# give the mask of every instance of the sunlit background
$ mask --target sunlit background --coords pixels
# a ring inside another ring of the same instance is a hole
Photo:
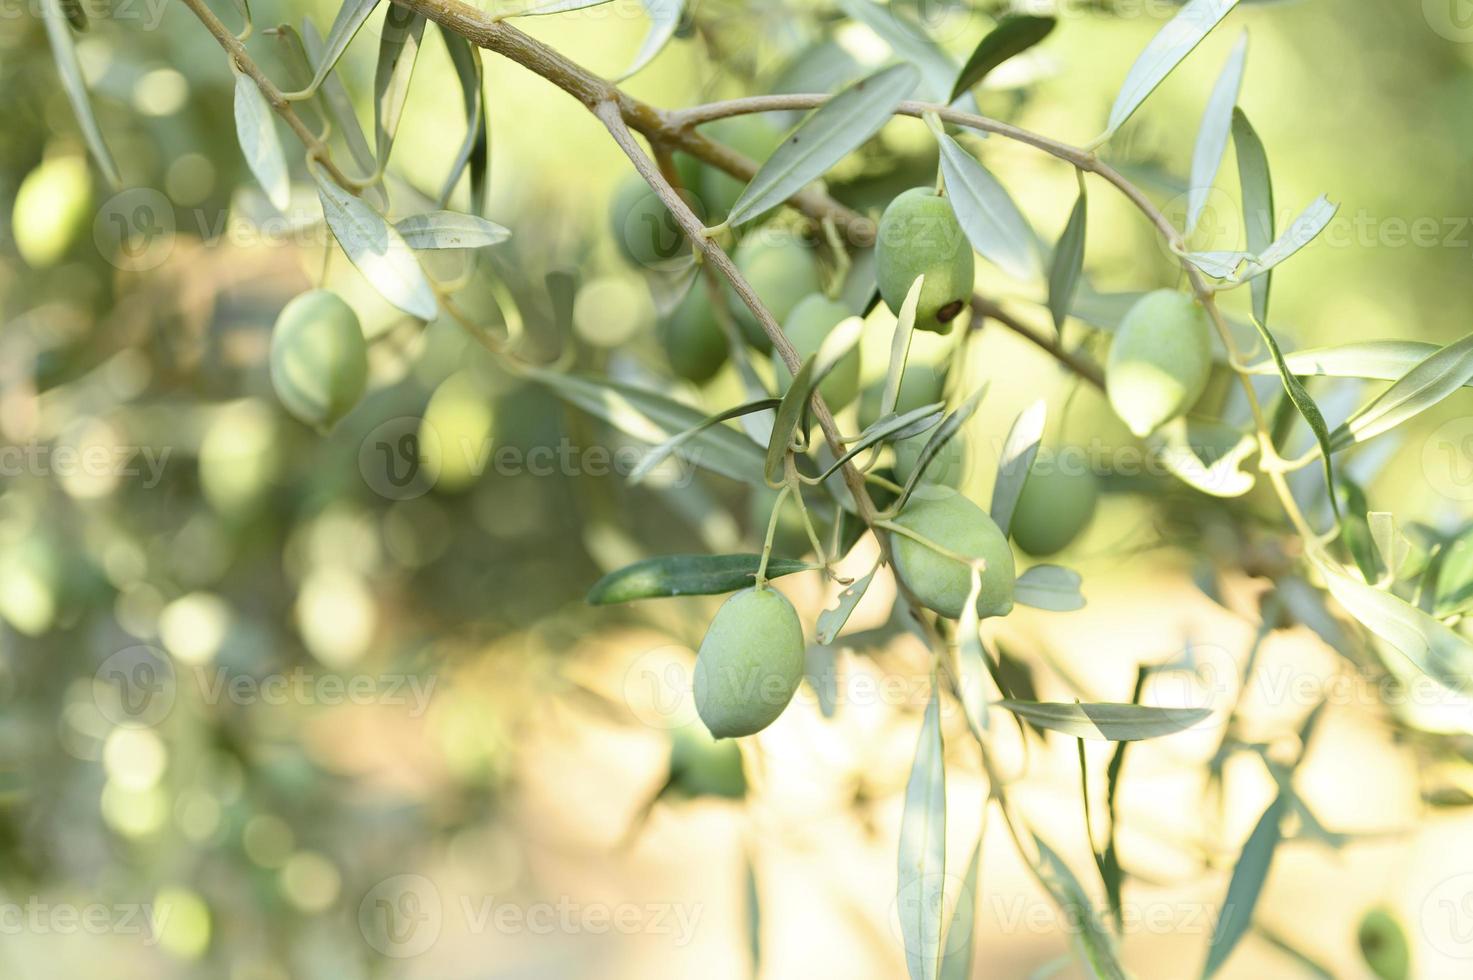
[[[129,189],[115,195],[89,164],[33,2],[0,11],[0,901],[0,971],[12,977],[431,978],[896,978],[906,971],[894,903],[901,802],[930,681],[928,652],[888,619],[895,588],[883,573],[834,647],[809,651],[810,679],[776,725],[737,747],[704,742],[687,696],[693,651],[720,599],[686,598],[591,609],[583,597],[600,574],[649,555],[754,550],[772,502],[725,478],[669,465],[635,488],[623,479],[642,445],[506,371],[452,319],[421,325],[390,307],[332,247],[292,134],[279,130],[295,165],[291,208],[277,213],[248,173],[234,136],[230,61],[182,4],[116,0],[77,42],[99,121]],[[1203,727],[1131,749],[1117,801],[1126,884],[1123,959],[1142,978],[1196,975],[1241,844],[1276,788],[1254,753],[1217,754],[1257,629],[1260,584],[1247,575],[1278,512],[1269,496],[1215,502],[1163,477],[1114,472],[1135,443],[1098,395],[1013,334],[987,325],[956,390],[992,385],[966,436],[963,487],[985,503],[1001,441],[1016,414],[1039,396],[1050,400],[1049,446],[1086,446],[1109,478],[1094,524],[1060,560],[1083,573],[1088,608],[1068,615],[1023,609],[987,627],[1015,676],[1047,700],[1129,700],[1139,665],[1195,655],[1198,669],[1159,672],[1145,700],[1220,708]],[[1281,224],[1322,192],[1341,205],[1332,227],[1276,275],[1274,328],[1295,348],[1383,337],[1449,343],[1473,323],[1473,31],[1456,0],[1399,1],[1243,3],[1112,142],[1104,155],[1178,217],[1197,124],[1214,79],[1243,28],[1251,37],[1242,101],[1270,153]],[[1473,974],[1473,747],[1465,711],[1392,711],[1322,635],[1356,626],[1295,617],[1262,641],[1233,731],[1290,760],[1309,709],[1330,700],[1296,784],[1318,819],[1281,847],[1251,931],[1220,975],[1371,977],[1356,934],[1368,910],[1387,909],[1406,931],[1417,977]],[[655,328],[670,286],[619,255],[608,204],[630,165],[582,106],[523,69],[487,55],[492,164],[488,216],[514,232],[505,246],[434,255],[428,265],[493,332],[514,320],[544,359],[570,344],[578,369],[656,388],[714,412],[744,398],[730,366],[704,387],[670,381]],[[885,42],[825,4],[699,0],[672,44],[626,88],[662,107],[775,90],[829,91],[891,56]],[[1125,0],[1062,5],[1052,37],[995,74],[977,96],[981,111],[1079,145],[1097,133],[1130,62],[1176,8]],[[272,321],[291,296],[324,282],[353,305],[371,342],[369,395],[326,436],[295,421],[276,402],[265,365]],[[973,977],[1083,976],[1065,923],[994,820],[982,849]],[[1469,517],[1470,476],[1435,447],[1473,436],[1469,398],[1456,396],[1413,427],[1349,456],[1375,508],[1448,530]],[[1095,890],[1074,740],[999,725],[999,754],[1027,819]],[[407,214],[435,196],[465,129],[458,86],[439,34],[428,30],[391,166],[394,202]],[[1089,296],[1176,285],[1175,261],[1146,222],[1103,184],[1090,184]],[[935,144],[920,120],[899,119],[831,174],[830,190],[873,215],[899,190],[935,179]],[[621,73],[648,30],[638,3],[622,3],[517,23],[602,76]],[[992,139],[969,142],[1052,243],[1076,198],[1070,168],[1023,146]],[[988,792],[962,713],[947,703],[949,854],[961,876]],[[994,22],[982,3],[895,4],[916,11],[959,63]],[[250,52],[287,86],[270,25],[309,15],[325,30],[336,4],[256,2]],[[1044,289],[979,263],[978,289],[1047,333]],[[1242,246],[1231,155],[1200,231],[1204,249]],[[369,124],[379,12],[338,70]],[[810,627],[837,589],[809,572],[779,581]],[[430,430],[446,450],[410,480],[393,468],[399,440]],[[881,305],[865,334],[864,384],[879,383],[894,320]],[[1375,389],[1341,381],[1315,388],[1333,424]],[[1111,746],[1091,742],[1087,768],[1098,799]],[[865,542],[840,568],[862,575],[874,553]],[[1314,469],[1299,474],[1306,503],[1322,508]],[[918,344],[916,357],[942,359],[951,340]],[[804,549],[801,531],[783,526],[778,548]],[[566,310],[548,278],[577,290]]]

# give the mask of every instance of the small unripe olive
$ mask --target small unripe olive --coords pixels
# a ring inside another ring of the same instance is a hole
[[[1066,548],[1091,521],[1097,505],[1098,483],[1096,476],[1082,459],[1065,458],[1057,453],[1049,458],[1039,457],[1031,468],[1012,516],[1010,528],[1013,539],[1023,551],[1036,557],[1052,555]]]
[[[821,288],[820,273],[815,252],[795,235],[764,230],[743,239],[734,252],[735,264],[777,322],[781,325],[800,301]],[[772,350],[771,342],[750,310],[734,291],[729,293],[731,311],[748,342],[764,354]]]
[[[1380,980],[1406,980],[1411,974],[1411,951],[1404,932],[1399,922],[1390,912],[1379,908],[1368,911],[1359,924],[1357,936],[1359,946],[1366,963]]]
[[[624,257],[633,265],[647,269],[667,268],[686,259],[691,251],[689,241],[672,214],[652,188],[638,175],[629,175],[617,188],[611,208],[611,222],[614,239]],[[686,196],[687,203],[692,203],[693,197]]]
[[[836,325],[853,314],[846,306],[816,292],[805,298],[794,307],[782,324],[784,332],[803,361],[813,356]],[[861,366],[859,346],[857,345],[838,361],[819,386],[820,393],[829,407],[836,411],[850,403],[857,395]],[[791,382],[792,378],[780,356],[774,350],[773,357],[777,377],[783,386]]]
[[[1111,346],[1106,367],[1107,391],[1112,408],[1136,436],[1144,438],[1191,407],[1202,394],[1211,370],[1210,328],[1205,310],[1192,297],[1168,288],[1150,293],[1136,302],[1121,321]]]
[[[712,735],[719,739],[751,735],[770,725],[787,706],[804,676],[804,642],[802,625],[795,609],[785,596],[768,587],[745,589],[731,595],[716,613],[700,646],[693,677],[696,711]]]
[[[686,295],[659,325],[658,334],[667,354],[672,371],[677,375],[698,384],[708,381],[720,370],[728,356],[727,339],[716,319],[707,282],[699,275]]]
[[[1015,571],[1013,554],[1005,536],[987,513],[959,492],[946,487],[922,486],[915,490],[894,522],[958,555],[985,561],[977,603],[978,613],[983,616],[1004,616],[1013,608]],[[943,616],[959,619],[971,589],[971,567],[898,532],[891,535],[896,574],[924,605]]]
[[[495,424],[492,399],[467,370],[450,376],[436,388],[425,408],[420,427],[419,446],[427,477],[438,491],[452,493],[467,489],[479,479],[489,463]]]
[[[964,442],[960,436],[954,436],[939,451],[936,457],[930,462],[921,478],[921,483],[959,487],[964,479],[966,468],[966,452]],[[894,471],[903,482],[908,481],[919,461],[922,451],[933,434],[933,430],[894,443],[895,459]]]
[[[947,334],[955,321],[964,311],[971,296],[975,269],[972,248],[960,226],[949,201],[928,188],[914,188],[898,195],[885,210],[878,225],[876,244],[877,278],[882,297],[892,311],[898,313],[916,277],[926,275],[918,301],[915,328]]]
[[[727,118],[710,124],[702,130],[704,134],[751,159],[760,166],[782,142],[783,134],[761,116],[748,115]],[[703,166],[698,187],[694,188],[703,200],[713,221],[724,220],[748,182],[738,179],[715,167]]]
[[[318,289],[298,295],[281,311],[273,330],[270,354],[270,370],[273,386],[281,402],[294,417],[321,430],[330,427],[356,404],[364,391],[367,373],[367,348],[358,319],[350,306],[330,290]]]
[[[16,194],[12,218],[12,231],[17,249],[28,265],[38,269],[53,265],[67,252],[91,213],[91,182],[86,160],[80,154],[50,156],[24,178]]]
[[[688,796],[715,796],[733,799],[742,799],[747,791],[739,746],[732,740],[715,740],[703,725],[692,722],[671,731],[670,782],[672,788]]]

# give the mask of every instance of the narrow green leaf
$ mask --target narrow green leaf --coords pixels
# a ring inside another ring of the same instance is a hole
[[[1232,50],[1210,96],[1199,127],[1194,149],[1188,193],[1188,203],[1183,232],[1188,237],[1194,231],[1208,200],[1215,182],[1231,131],[1234,110],[1241,88],[1248,46],[1248,35],[1245,29]]]
[[[826,609],[819,615],[816,631],[816,637],[818,644],[826,646],[834,641],[867,591],[878,568],[878,564],[871,571],[845,588],[839,595],[837,606],[833,609]]]
[[[238,143],[249,168],[271,203],[278,211],[286,212],[290,203],[290,179],[286,160],[271,110],[255,81],[243,72],[237,72],[235,80],[234,114]]]
[[[976,251],[1014,278],[1027,279],[1036,277],[1039,272],[1039,260],[1035,244],[1036,239],[1021,212],[1003,186],[951,136],[943,134],[939,138],[942,170],[948,195],[964,232]]]
[[[696,595],[719,595],[752,586],[762,558],[757,554],[729,554],[725,555],[677,555],[657,557],[637,562],[603,576],[589,591],[586,601],[592,605],[607,605],[644,599]],[[776,578],[812,569],[817,567],[800,561],[771,556],[766,571],[768,578]]]
[[[652,471],[683,445],[719,423],[760,411],[770,411],[778,408],[781,403],[778,399],[762,399],[716,413],[704,419],[696,426],[681,432],[657,446],[640,461],[627,477],[627,483],[637,485]]]
[[[879,419],[861,433],[858,439],[820,476],[820,480],[826,480],[837,472],[845,464],[875,444],[884,441],[896,441],[928,431],[944,418],[944,403],[936,402],[899,415],[892,413]]]
[[[640,0],[650,20],[650,28],[633,62],[619,77],[620,81],[628,78],[640,71],[663,50],[675,33],[684,10],[684,0]]]
[[[1338,479],[1344,498],[1340,526],[1340,539],[1368,583],[1375,582],[1380,578],[1381,570],[1374,548],[1367,516],[1369,508],[1363,488],[1355,481],[1342,474]]]
[[[803,365],[784,395],[774,422],[772,435],[767,448],[765,473],[769,482],[776,483],[782,476],[784,459],[798,429],[811,396],[830,371],[857,344],[863,329],[863,321],[857,317],[850,317],[834,327],[822,343],[818,352]]]
[[[1135,741],[1165,736],[1186,730],[1209,716],[1211,711],[1205,708],[1170,708],[1133,704],[1038,702],[1005,699],[995,704],[1042,728],[1057,731],[1076,737],[1108,741]]]
[[[1397,381],[1441,348],[1433,343],[1404,340],[1378,340],[1296,351],[1284,354],[1285,361],[1291,372],[1300,377],[1312,376]],[[1270,358],[1248,366],[1248,373],[1263,375],[1278,373],[1278,365]],[[1472,378],[1464,386],[1473,387]]]
[[[939,980],[969,980],[974,957],[973,948],[976,931],[975,926],[982,846],[985,838],[986,812],[984,808],[982,826],[971,852],[961,890],[954,903],[951,920],[945,932]]]
[[[1073,305],[1083,267],[1085,253],[1087,214],[1087,197],[1081,182],[1080,193],[1054,251],[1049,277],[1048,304],[1056,329],[1062,331],[1067,317]]]
[[[958,75],[948,100],[954,102],[966,92],[980,84],[990,72],[1004,62],[1022,53],[1044,40],[1056,26],[1054,17],[1008,14],[1000,19],[995,27],[979,43]]]
[[[1473,679],[1473,643],[1422,610],[1393,595],[1357,580],[1320,555],[1311,555],[1330,593],[1343,608],[1371,632],[1402,654],[1421,672],[1454,693],[1468,694]]]
[[[406,7],[390,2],[383,22],[375,74],[374,98],[376,158],[380,169],[386,165],[399,124],[418,57],[426,21],[424,16]]]
[[[480,217],[449,211],[432,211],[406,217],[395,224],[395,228],[411,248],[432,250],[486,247],[502,243],[510,238],[511,232],[504,227]]]
[[[1262,321],[1255,316],[1254,325],[1267,346],[1279,370],[1284,387],[1290,401],[1312,431],[1320,447],[1325,475],[1331,502],[1338,518],[1339,506],[1335,491],[1335,476],[1331,456],[1331,436],[1321,410],[1297,377],[1289,370],[1277,341]]]
[[[1339,207],[1322,195],[1313,202],[1291,223],[1290,227],[1260,254],[1232,251],[1212,251],[1187,253],[1186,258],[1208,275],[1233,285],[1267,276],[1271,270],[1290,258],[1320,234],[1337,213]]]
[[[75,115],[90,153],[109,186],[115,190],[121,188],[121,180],[116,163],[110,152],[94,114],[68,22],[59,0],[41,0],[41,13],[61,83]]]
[[[1106,845],[1101,860],[1101,870],[1106,890],[1108,903],[1117,933],[1122,932],[1124,927],[1122,894],[1124,873],[1120,863],[1117,844],[1117,805],[1118,791],[1126,753],[1130,743],[1123,741],[1116,743],[1106,770],[1106,791],[1105,806],[1108,823]],[[1131,700],[1131,704],[1140,704],[1149,674],[1149,667],[1138,667]]]
[[[1338,450],[1366,441],[1394,428],[1434,406],[1461,388],[1473,382],[1473,333],[1461,340],[1438,350],[1419,363],[1367,406],[1358,411],[1335,431],[1331,440],[1332,449]]]
[[[385,299],[406,313],[426,321],[434,319],[438,309],[436,297],[412,250],[382,216],[365,202],[340,187],[323,173],[314,172],[326,221],[334,236],[350,260]]]
[[[1153,38],[1131,68],[1112,107],[1106,131],[1094,142],[1101,143],[1116,132],[1174,69],[1180,64],[1235,6],[1238,0],[1190,0],[1174,18]]]
[[[1126,975],[1119,961],[1114,939],[1100,922],[1091,899],[1069,867],[1041,838],[1034,834],[1035,845],[1039,851],[1042,866],[1041,871],[1052,895],[1068,915],[1072,940],[1095,976],[1104,980],[1126,980]]]
[[[933,669],[931,696],[928,702],[907,787],[901,824],[898,863],[897,901],[908,970],[911,980],[935,980],[938,974],[945,870],[945,837],[946,815],[944,754],[939,714],[939,684]]]
[[[611,0],[545,0],[540,3],[534,3],[527,7],[504,15],[508,17],[533,16],[541,16],[569,12],[601,5]]]
[[[626,434],[650,444],[659,444],[687,430],[698,427],[705,417],[702,412],[657,393],[605,379],[568,374],[541,368],[526,368],[528,378],[545,385],[562,399],[604,420]],[[756,486],[763,486],[763,450],[745,435],[727,426],[714,426],[692,438],[680,450],[681,456],[696,465],[730,478]]]
[[[927,468],[939,453],[976,411],[987,390],[988,383],[984,381],[983,386],[943,421],[924,446],[895,506],[901,508],[921,481]]]
[[[465,137],[453,160],[439,197],[439,206],[444,208],[464,172],[470,168],[470,211],[482,216],[487,205],[486,192],[489,182],[489,116],[483,90],[483,67],[478,49],[462,36],[442,27],[441,33],[461,87],[466,125]]]
[[[331,117],[334,130],[341,134],[357,166],[365,176],[372,174],[376,165],[373,151],[369,146],[353,106],[353,102],[341,79],[327,62],[328,54],[326,44],[310,18],[303,18],[301,37],[314,70],[314,79],[320,78],[316,85]]]
[[[1040,564],[1031,567],[1018,577],[1015,584],[1015,599],[1019,604],[1055,612],[1068,612],[1084,608],[1086,603],[1081,591],[1082,576],[1073,570],[1060,566],[1048,564]]]
[[[920,75],[912,65],[899,63],[855,82],[804,119],[760,167],[725,219],[734,227],[751,220],[782,204],[869,139],[890,119],[896,106],[914,90]]]
[[[1446,546],[1441,556],[1436,583],[1434,614],[1439,617],[1457,614],[1466,614],[1473,606],[1473,530],[1469,530]]]
[[[1253,913],[1282,835],[1280,823],[1287,805],[1287,797],[1281,793],[1267,808],[1247,840],[1232,875],[1222,909],[1210,945],[1202,976],[1206,980],[1214,975],[1225,962],[1252,922]]]
[[[314,90],[321,85],[343,55],[351,42],[378,4],[380,0],[344,0],[330,28],[320,56],[317,60],[317,72],[310,87]]]
[[[989,714],[986,679],[989,673],[988,662],[982,643],[980,632],[980,615],[976,609],[981,590],[982,580],[980,571],[974,567],[970,569],[970,587],[957,627],[957,683],[959,695],[969,726],[980,744],[989,725]]]
[[[1236,107],[1233,112],[1232,130],[1239,173],[1248,251],[1253,254],[1261,254],[1275,239],[1274,197],[1267,155],[1262,143],[1246,115]],[[1251,287],[1253,311],[1259,322],[1267,324],[1272,275],[1265,275],[1253,280]]]
[[[923,273],[913,281],[901,306],[892,338],[890,359],[882,395],[880,413],[887,416],[894,412],[904,374],[914,327],[919,298],[925,278]]]
[[[1026,408],[1014,421],[1000,453],[990,505],[990,517],[1006,535],[1009,531],[1012,517],[1041,444],[1047,418],[1047,404],[1045,399],[1039,399]]]

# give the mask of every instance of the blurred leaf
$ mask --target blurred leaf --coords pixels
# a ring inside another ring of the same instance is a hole
[[[466,168],[470,167],[470,210],[477,215],[483,214],[486,207],[486,192],[489,181],[489,116],[483,89],[483,67],[478,49],[462,36],[442,27],[441,33],[461,86],[466,124],[465,137],[455,157],[439,196],[439,206],[444,208]]]
[[[377,6],[380,0],[344,0],[329,31],[320,55],[313,54],[318,59],[317,70],[310,88],[314,90],[323,83],[327,76],[334,68],[359,30]],[[309,54],[313,52],[309,40]],[[308,36],[304,26],[304,37]]]
[[[278,211],[285,212],[290,204],[290,180],[286,159],[275,127],[274,116],[256,82],[243,72],[235,72],[234,116],[238,142],[247,164],[271,203]]]
[[[1174,69],[1236,5],[1237,0],[1191,0],[1150,42],[1131,68],[1112,107],[1106,131],[1094,142],[1101,143],[1116,132]]]
[[[1342,474],[1338,479],[1346,502],[1340,522],[1340,538],[1367,582],[1376,582],[1380,578],[1381,570],[1374,548],[1367,516],[1369,508],[1363,489],[1357,482]]]
[[[901,306],[892,340],[890,356],[885,383],[882,393],[880,412],[884,416],[894,413],[908,358],[920,293],[925,279],[923,274],[913,281]]]
[[[1419,363],[1378,397],[1337,428],[1331,440],[1331,448],[1337,451],[1368,440],[1394,428],[1432,407],[1473,380],[1473,333],[1463,339],[1438,350]]]
[[[508,17],[521,16],[538,16],[562,13],[601,5],[611,0],[547,0],[541,3],[535,3],[525,8],[503,14]]]
[[[969,593],[963,605],[957,628],[957,682],[958,694],[972,732],[980,743],[989,724],[986,679],[988,672],[988,663],[982,644],[980,633],[980,617],[977,606],[982,584],[981,572],[975,566],[970,571]]]
[[[1370,512],[1366,515],[1372,540],[1382,563],[1394,581],[1398,579],[1400,573],[1413,550],[1412,544],[1397,526],[1394,516],[1388,512]]]
[[[730,554],[726,555],[674,555],[647,559],[606,574],[590,589],[586,601],[592,605],[607,605],[644,599],[696,595],[720,595],[752,586],[761,561],[760,554]],[[818,567],[801,561],[776,557],[770,557],[766,572],[768,578],[777,578]]]
[[[1039,851],[1043,875],[1055,899],[1067,913],[1072,940],[1080,946],[1080,952],[1095,976],[1107,980],[1126,980],[1126,975],[1119,961],[1113,938],[1100,922],[1096,914],[1092,900],[1064,861],[1040,838],[1034,833],[1035,844]]]
[[[1446,546],[1439,565],[1434,612],[1436,616],[1441,617],[1466,612],[1473,604],[1473,531],[1468,531]]]
[[[1232,130],[1238,166],[1248,251],[1254,254],[1262,253],[1275,238],[1274,196],[1270,171],[1265,149],[1255,130],[1244,113],[1236,107],[1233,112]],[[1253,280],[1251,287],[1253,312],[1259,323],[1267,325],[1271,280],[1271,274]]]
[[[652,471],[682,446],[719,423],[760,411],[769,411],[777,409],[781,403],[778,399],[762,399],[716,413],[702,420],[697,426],[683,431],[652,449],[628,475],[627,482],[631,485],[637,485]]]
[[[121,180],[117,166],[105,141],[92,109],[71,31],[59,0],[41,0],[41,12],[61,83],[77,119],[89,151],[109,186],[114,190],[121,189]]]
[[[389,3],[381,31],[374,87],[375,140],[377,165],[380,170],[386,167],[389,155],[398,127],[419,53],[426,20],[423,15],[395,3]]]
[[[948,102],[954,102],[969,90],[980,84],[994,68],[1041,42],[1055,28],[1055,18],[1015,14],[1005,14],[997,24],[979,43],[958,75]]]
[[[79,32],[85,32],[88,28],[88,19],[86,11],[81,0],[62,0],[62,7],[67,20],[73,29]]]
[[[432,250],[487,247],[507,241],[511,234],[509,230],[483,218],[451,211],[434,211],[409,216],[396,223],[395,228],[411,248]]]
[[[1287,797],[1281,793],[1267,808],[1247,840],[1232,875],[1202,973],[1203,979],[1212,977],[1225,962],[1252,922],[1253,914],[1275,852],[1281,840],[1280,822],[1287,804]]]
[[[372,174],[377,167],[373,152],[369,146],[353,106],[353,102],[341,80],[326,61],[327,51],[324,41],[310,18],[303,18],[301,38],[314,68],[314,78],[321,77],[317,87],[331,117],[334,131],[341,134],[356,164],[365,176]]]
[[[913,65],[919,69],[924,80],[924,93],[927,98],[938,101],[945,98],[957,76],[957,66],[948,54],[935,43],[918,23],[900,12],[899,7],[882,5],[868,0],[838,0],[839,7],[851,18],[862,23],[889,45],[899,60]]]
[[[679,25],[684,9],[684,0],[640,0],[651,22],[649,30],[632,64],[617,78],[618,82],[626,79],[643,69],[670,41]]]
[[[889,121],[896,106],[915,89],[919,76],[913,65],[899,64],[883,69],[849,86],[804,119],[761,166],[727,215],[726,223],[734,228],[777,207],[867,141]]]
[[[334,236],[348,257],[380,295],[401,310],[427,322],[435,318],[438,308],[436,297],[412,250],[382,216],[365,202],[344,190],[323,173],[314,172],[325,217]]]
[[[1026,279],[1035,277],[1040,271],[1034,236],[1024,217],[1003,186],[950,136],[939,134],[941,165],[947,192],[958,219],[967,237],[978,253],[1015,278]]]
[[[1420,671],[1454,693],[1466,693],[1473,674],[1473,644],[1428,614],[1397,597],[1356,580],[1319,555],[1311,555],[1330,592],[1341,606],[1371,632],[1401,653]]]
[[[1066,225],[1055,247],[1049,277],[1048,305],[1057,331],[1062,331],[1076,294],[1085,256],[1087,213],[1087,195],[1081,182],[1080,192]]]
[[[1291,257],[1319,235],[1338,211],[1338,206],[1322,195],[1309,205],[1282,235],[1259,254],[1231,251],[1188,252],[1186,258],[1208,275],[1231,284],[1236,284],[1266,276],[1271,270]]]
[[[942,895],[934,891],[944,887],[946,806],[944,754],[939,714],[939,682],[933,668],[931,690],[906,791],[901,823],[898,862],[897,902],[908,971],[912,980],[935,980],[939,971]]]
[[[1183,232],[1185,236],[1190,236],[1196,227],[1214,185],[1231,131],[1234,109],[1238,99],[1245,67],[1249,36],[1245,29],[1231,52],[1209,98],[1198,132],[1194,148],[1188,194],[1188,205]]]
[[[853,349],[858,342],[863,329],[863,321],[857,317],[850,317],[835,326],[822,342],[817,353],[802,366],[782,399],[774,423],[772,436],[767,448],[765,474],[769,482],[778,482],[783,473],[784,460],[796,433],[813,392],[838,362]]]
[[[1005,699],[995,704],[1042,728],[1057,731],[1076,737],[1107,741],[1135,741],[1170,735],[1190,728],[1210,715],[1210,708],[1169,708],[1133,704],[1095,703],[1034,702]]]
[[[1040,399],[1030,405],[1014,420],[1001,451],[995,478],[990,507],[990,516],[1005,535],[1009,532],[1012,517],[1041,444],[1047,417],[1047,401]]]
[[[1085,608],[1085,600],[1081,593],[1081,576],[1071,569],[1051,564],[1039,564],[1031,567],[1018,577],[1015,584],[1015,600],[1023,605],[1055,612],[1067,612]]]
[[[1380,340],[1317,348],[1287,353],[1283,356],[1291,372],[1300,377],[1313,376],[1398,381],[1428,357],[1440,350],[1439,345],[1420,341]],[[1248,374],[1278,374],[1278,367],[1271,358],[1249,366]],[[1473,388],[1473,377],[1465,385]]]
[[[939,972],[939,980],[969,980],[974,957],[973,948],[976,932],[975,923],[982,847],[985,837],[987,809],[984,809],[981,827],[971,852],[962,886],[962,892],[954,903],[952,917],[944,935],[943,955]]]
[[[761,906],[759,885],[750,851],[745,854],[745,890],[747,917],[747,929],[749,952],[754,980],[760,976],[762,959],[761,952]]]
[[[1321,411],[1297,377],[1289,370],[1276,339],[1263,322],[1255,315],[1253,322],[1279,368],[1281,380],[1290,401],[1312,431],[1320,447],[1330,501],[1338,519],[1339,507],[1335,492],[1335,478],[1331,451],[1332,447],[1331,436]]]
[[[1157,455],[1157,460],[1173,475],[1198,491],[1220,498],[1240,497],[1252,490],[1256,482],[1255,473],[1242,467],[1259,449],[1256,435],[1213,420],[1192,419],[1184,416],[1168,422],[1150,437],[1149,443]],[[1225,443],[1230,447],[1215,459],[1204,459],[1200,450],[1209,447],[1217,447]]]
[[[832,643],[837,637],[868,589],[878,568],[878,564],[870,572],[843,589],[838,598],[838,603],[835,609],[824,609],[818,616],[816,638],[818,643],[825,646]]]
[[[603,379],[562,373],[541,368],[525,368],[526,376],[547,386],[561,398],[606,421],[621,431],[642,441],[656,445],[684,431],[699,427],[705,417],[700,411],[651,391]],[[681,455],[694,464],[728,477],[755,486],[763,486],[763,450],[743,434],[729,427],[717,425],[703,431],[681,448]]]
[[[975,412],[988,387],[988,383],[984,381],[982,387],[944,420],[924,445],[895,505],[896,509],[902,508],[914,490],[920,483],[928,466]]]
[[[944,402],[936,402],[900,415],[891,413],[877,420],[860,434],[858,439],[851,443],[845,453],[820,476],[819,480],[826,480],[835,473],[846,463],[873,445],[882,441],[904,439],[927,431],[935,426],[943,417]]]

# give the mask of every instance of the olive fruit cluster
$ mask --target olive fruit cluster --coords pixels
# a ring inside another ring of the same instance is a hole
[[[364,392],[367,374],[367,348],[358,318],[350,306],[332,291],[317,288],[293,298],[280,313],[273,329],[270,350],[270,376],[278,398],[294,417],[320,430],[328,430],[356,404]]]
[[[1119,324],[1105,365],[1107,394],[1114,411],[1136,436],[1143,438],[1184,413],[1203,395],[1211,369],[1210,329],[1205,309],[1192,298],[1170,289],[1151,292],[1136,302]]]

